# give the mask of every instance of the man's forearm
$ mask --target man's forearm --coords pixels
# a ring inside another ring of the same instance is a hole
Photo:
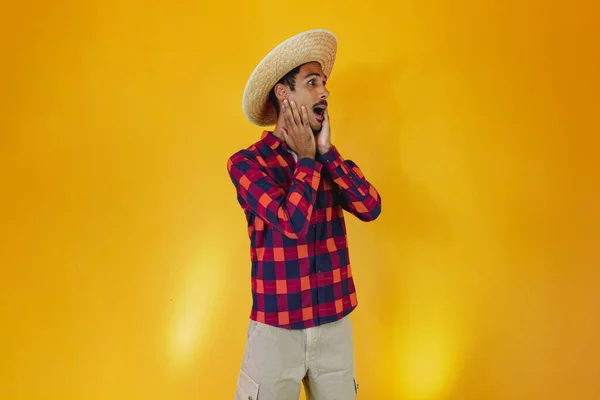
[[[321,154],[317,159],[330,174],[334,182],[339,189],[342,202],[345,209],[364,221],[371,221],[377,218],[381,211],[381,198],[378,192],[375,188],[366,178],[358,166],[354,162],[344,159],[333,145],[328,152]]]

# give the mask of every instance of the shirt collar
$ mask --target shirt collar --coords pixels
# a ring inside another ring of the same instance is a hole
[[[281,146],[282,150],[289,151],[287,144],[281,139],[274,135],[272,131],[264,130],[261,135],[261,139],[263,142],[274,150]]]

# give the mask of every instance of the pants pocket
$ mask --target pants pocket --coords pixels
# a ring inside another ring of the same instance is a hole
[[[246,374],[242,368],[239,375],[235,400],[258,400],[259,389],[259,385]]]

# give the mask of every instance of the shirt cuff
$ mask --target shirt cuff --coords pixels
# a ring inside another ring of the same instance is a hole
[[[331,146],[330,150],[322,155],[318,156],[317,161],[324,165],[328,169],[332,167],[334,168],[342,162],[342,158],[340,154],[335,146]]]

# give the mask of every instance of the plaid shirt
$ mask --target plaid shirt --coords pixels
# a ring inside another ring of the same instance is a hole
[[[377,191],[366,179],[358,167],[351,161],[343,159],[335,147],[315,159],[303,158],[297,162],[285,143],[268,131],[264,131],[260,141],[230,157],[227,166],[230,177],[236,189],[238,200],[246,216],[251,247],[251,267],[252,309],[250,318],[259,322],[288,329],[301,329],[335,321],[350,313],[357,305],[356,293],[350,264],[343,209],[364,221],[373,221],[381,212],[381,200]]]

